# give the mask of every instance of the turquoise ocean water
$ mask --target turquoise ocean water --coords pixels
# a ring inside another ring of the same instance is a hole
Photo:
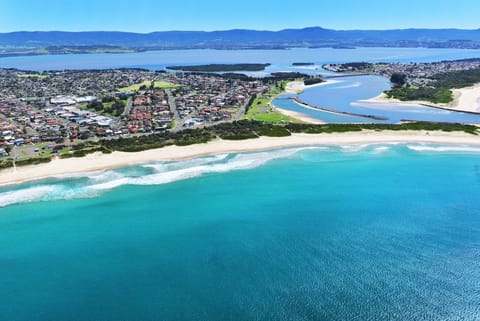
[[[370,320],[480,320],[480,147],[409,144],[297,148],[242,154],[224,154],[177,162],[161,162],[1,188],[0,199],[0,320]]]

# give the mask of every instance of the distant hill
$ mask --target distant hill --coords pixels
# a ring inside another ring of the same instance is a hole
[[[334,30],[317,27],[300,29],[287,29],[278,31],[235,30],[206,32],[198,31],[177,31],[155,32],[146,34],[123,32],[63,32],[59,31],[43,32],[22,32],[0,33],[0,46],[3,50],[15,48],[38,48],[78,46],[110,46],[140,50],[157,49],[181,49],[204,48],[227,49],[259,48],[322,47],[349,48],[356,46],[370,47],[375,46],[395,47],[480,48],[480,29],[474,30],[448,29],[415,29],[393,30]]]

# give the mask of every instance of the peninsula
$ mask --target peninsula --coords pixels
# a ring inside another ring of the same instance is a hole
[[[480,114],[480,59],[475,58],[459,60],[428,63],[412,63],[408,64],[390,63],[369,63],[363,62],[339,64],[327,64],[323,67],[330,71],[348,73],[363,73],[374,74],[388,77],[394,85],[392,89],[369,101],[387,101],[420,104],[430,107],[476,114]]]

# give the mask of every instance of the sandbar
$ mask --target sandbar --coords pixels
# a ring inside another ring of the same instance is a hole
[[[329,85],[327,84],[332,84],[340,82],[341,81],[335,80],[328,80],[323,82],[315,84],[309,85],[305,85],[303,81],[295,81],[287,83],[285,87],[285,91],[286,93],[295,94],[301,94],[304,90],[315,87]]]
[[[314,124],[323,124],[326,123],[322,121],[308,116],[309,115],[303,114],[304,113],[279,108],[273,104],[272,105],[275,109],[276,110],[285,115],[307,123]]]

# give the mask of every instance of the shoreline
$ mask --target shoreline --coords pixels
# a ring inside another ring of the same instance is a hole
[[[289,110],[277,107],[272,100],[271,106],[276,110],[282,114],[303,122],[310,124],[325,124],[325,122],[311,117],[303,113]]]
[[[460,145],[467,145],[480,146],[480,137],[461,132],[391,131],[365,131],[359,132],[324,134],[293,134],[287,137],[262,137],[255,139],[232,141],[218,139],[208,143],[185,146],[172,146],[132,153],[122,152],[114,152],[110,154],[94,153],[81,158],[55,159],[48,163],[18,167],[14,169],[5,169],[0,171],[0,186],[5,186],[63,176],[106,170],[159,161],[171,161],[196,158],[214,154],[264,151],[282,148],[312,146],[332,146],[370,144],[413,143]]]

